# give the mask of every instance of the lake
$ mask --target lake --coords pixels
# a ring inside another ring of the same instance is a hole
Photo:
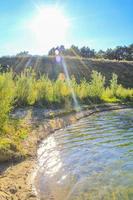
[[[38,168],[35,180],[35,184],[37,192],[41,200],[118,200],[133,200],[133,109],[124,109],[115,111],[103,112],[84,118],[72,125],[56,132],[45,139],[38,148]]]

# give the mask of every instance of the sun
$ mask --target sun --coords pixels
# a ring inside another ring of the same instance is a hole
[[[68,30],[70,24],[68,18],[66,17],[61,9],[57,7],[39,7],[38,13],[33,18],[31,22],[30,23],[30,29],[33,35],[37,41],[39,47],[41,48],[52,47],[55,45],[61,44],[62,42],[66,41]]]

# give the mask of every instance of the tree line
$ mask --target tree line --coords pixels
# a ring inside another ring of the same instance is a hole
[[[63,45],[51,48],[47,55],[53,56],[57,54],[55,53],[59,52],[60,55],[65,56],[74,56],[88,58],[106,59],[115,60],[122,60],[133,61],[133,44],[132,44],[128,46],[118,46],[112,49],[113,48],[109,48],[105,51],[101,50],[97,51],[86,46],[84,46],[80,48],[77,46],[73,45],[69,48],[65,48],[65,46]]]

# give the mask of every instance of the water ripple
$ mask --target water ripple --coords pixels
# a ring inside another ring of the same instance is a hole
[[[43,199],[64,200],[99,200],[103,199],[107,200],[118,199],[126,199],[133,200],[133,109],[127,109],[123,110],[100,113],[80,120],[76,123],[62,130],[56,132],[45,140],[43,142],[38,150],[38,164],[39,168],[37,173],[36,182],[36,186],[41,198]]]

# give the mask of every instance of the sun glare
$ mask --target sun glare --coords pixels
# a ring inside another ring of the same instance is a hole
[[[36,15],[32,20],[30,26],[30,30],[32,31],[32,35],[34,35],[36,40],[37,40],[39,47],[39,48],[44,46],[47,47],[53,47],[51,46],[60,44],[66,40],[69,24],[69,20],[65,16],[62,10],[56,7],[41,7]]]

